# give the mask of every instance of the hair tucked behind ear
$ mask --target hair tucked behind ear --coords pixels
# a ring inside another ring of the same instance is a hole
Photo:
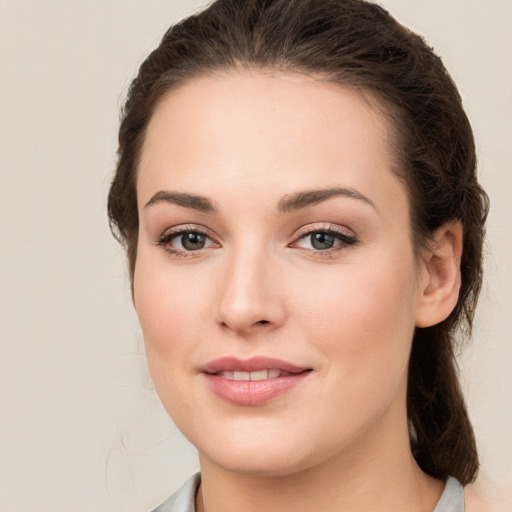
[[[394,131],[393,146],[400,166],[395,170],[406,186],[410,202],[413,243],[418,250],[436,229],[450,220],[461,220],[464,230],[461,270],[462,283],[458,303],[448,319],[435,326],[416,330],[410,361],[407,403],[413,453],[422,469],[435,477],[455,476],[463,485],[472,481],[477,475],[478,459],[474,436],[458,381],[455,355],[456,334],[469,333],[482,280],[482,249],[488,200],[476,177],[476,158],[472,132],[457,90],[441,61],[420,37],[400,25],[380,6],[361,0],[217,0],[202,12],[171,27],[159,45],[144,62],[130,88],[123,112],[119,136],[118,162],[108,201],[109,218],[114,235],[126,245],[132,279],[137,255],[138,218],[135,187],[138,162],[146,128],[157,103],[169,91],[199,76],[219,71],[249,68],[302,72],[321,79],[368,92],[382,104]]]

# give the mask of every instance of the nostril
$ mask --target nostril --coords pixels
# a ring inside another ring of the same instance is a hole
[[[270,323],[266,320],[262,320],[258,322],[259,324],[264,325],[268,323]]]

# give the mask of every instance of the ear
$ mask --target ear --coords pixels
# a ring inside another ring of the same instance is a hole
[[[432,240],[423,254],[423,258],[421,262],[419,301],[416,317],[416,327],[427,327],[432,326],[446,319],[454,308],[458,299],[461,281],[460,268],[463,232],[462,226],[459,221],[452,221],[445,224],[434,232]]]

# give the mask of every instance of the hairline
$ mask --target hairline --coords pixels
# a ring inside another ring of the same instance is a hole
[[[346,71],[346,81],[343,80],[343,73],[336,74],[323,71],[318,71],[305,67],[293,66],[283,61],[265,65],[247,61],[238,60],[233,63],[216,65],[190,71],[185,75],[175,78],[169,73],[164,74],[156,80],[150,92],[150,99],[148,103],[149,115],[144,127],[140,133],[137,156],[134,167],[134,180],[135,194],[137,198],[137,185],[141,158],[148,128],[157,109],[167,97],[194,82],[216,77],[220,79],[239,74],[251,74],[255,73],[272,77],[285,74],[308,77],[317,82],[333,84],[358,97],[376,114],[385,122],[386,143],[391,157],[391,171],[403,186],[407,197],[409,216],[409,234],[416,263],[420,263],[424,248],[428,246],[429,238],[425,233],[419,233],[419,226],[416,225],[413,207],[413,192],[410,185],[412,181],[407,175],[411,170],[406,170],[407,163],[404,154],[404,141],[403,131],[399,127],[404,118],[400,108],[391,101],[383,92],[364,84],[350,81],[350,73]],[[134,259],[130,264],[130,268],[134,270],[137,257],[137,246],[132,252]],[[139,224],[137,224],[135,237],[131,237],[138,243]],[[133,271],[129,277],[133,282]]]

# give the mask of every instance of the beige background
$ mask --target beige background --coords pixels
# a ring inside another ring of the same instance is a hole
[[[108,233],[105,210],[106,196],[115,158],[118,111],[127,86],[143,56],[155,46],[168,25],[205,3],[198,0],[0,0],[0,337],[0,511],[124,511],[145,511],[158,504],[197,467],[194,452],[167,418],[154,393],[145,368],[140,332],[130,303],[123,254]],[[508,330],[512,312],[512,169],[512,0],[384,0],[383,4],[405,23],[424,34],[442,56],[459,85],[476,132],[479,150],[481,179],[492,199],[487,252],[487,280],[481,303],[474,342],[462,358],[464,384],[481,451],[483,474],[512,485],[512,347]]]

